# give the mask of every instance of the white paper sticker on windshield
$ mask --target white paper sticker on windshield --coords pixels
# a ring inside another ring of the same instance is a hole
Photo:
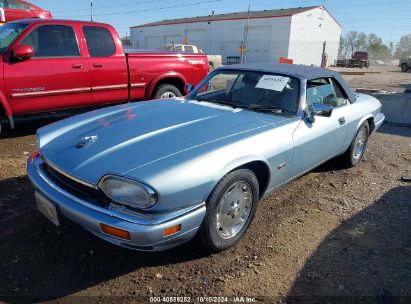
[[[263,75],[260,79],[256,86],[256,88],[266,89],[271,90],[282,92],[289,80],[289,77],[278,76],[274,75]]]

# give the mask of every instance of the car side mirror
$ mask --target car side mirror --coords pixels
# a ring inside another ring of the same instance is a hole
[[[307,117],[308,122],[312,124],[313,123],[315,122],[315,116],[319,116],[330,117],[332,113],[333,109],[333,107],[329,105],[324,104],[314,103],[313,105],[309,105],[306,110],[305,113]]]
[[[33,57],[35,53],[34,50],[34,48],[30,45],[19,45],[13,49],[13,58],[17,60],[18,61],[22,61],[27,60]]]
[[[333,109],[333,107],[329,105],[325,104],[314,103],[313,105],[313,109],[314,115],[319,116],[330,117],[332,113]]]
[[[194,89],[194,85],[190,84],[186,84],[185,86],[186,88],[186,92],[189,93]]]

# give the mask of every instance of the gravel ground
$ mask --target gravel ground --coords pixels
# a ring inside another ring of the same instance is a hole
[[[385,124],[370,140],[365,159],[356,168],[342,169],[336,161],[328,163],[279,190],[260,203],[256,216],[245,238],[235,247],[219,254],[205,255],[196,240],[167,252],[157,253],[142,253],[116,247],[97,238],[73,223],[66,223],[60,228],[56,228],[35,210],[33,192],[25,174],[25,160],[34,148],[34,134],[37,124],[18,125],[20,131],[3,134],[0,143],[0,267],[0,302],[28,302],[46,300],[62,303],[95,302],[149,302],[149,296],[190,296],[192,301],[211,303],[214,299],[195,299],[199,296],[227,296],[229,302],[235,301],[235,296],[248,296],[256,301],[290,303],[312,300],[317,304],[320,299],[351,302],[355,301],[388,303],[392,300],[404,303],[411,303],[411,184],[400,180],[402,175],[411,175],[411,128]],[[389,296],[403,297],[393,299]]]
[[[396,91],[399,92],[403,92],[406,86],[411,85],[411,72],[403,73],[400,68],[396,66],[373,66],[373,67],[361,69],[357,68],[331,68],[334,70],[341,72],[365,72],[365,75],[342,75],[352,88],[356,88],[375,89],[392,92]]]

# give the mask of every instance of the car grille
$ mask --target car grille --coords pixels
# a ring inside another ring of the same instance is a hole
[[[42,171],[46,174],[46,176],[62,189],[76,197],[77,197],[87,202],[104,208],[108,207],[111,201],[101,190],[90,187],[80,183],[62,174],[53,168],[45,162],[41,166]]]

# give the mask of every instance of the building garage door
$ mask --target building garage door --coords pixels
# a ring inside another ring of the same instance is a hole
[[[176,43],[174,44],[179,44],[183,43],[183,39],[181,35],[165,35],[164,38],[164,44],[171,44]]]
[[[191,29],[185,31],[185,34],[188,39],[189,43],[190,44],[194,45],[201,49],[208,49],[208,42],[206,38],[206,30],[204,29]]]
[[[160,47],[161,45],[161,36],[146,36],[145,39],[145,48],[148,49],[155,49]]]
[[[272,60],[270,52],[271,47],[271,26],[250,26],[248,34],[248,43],[247,62],[267,62]]]

